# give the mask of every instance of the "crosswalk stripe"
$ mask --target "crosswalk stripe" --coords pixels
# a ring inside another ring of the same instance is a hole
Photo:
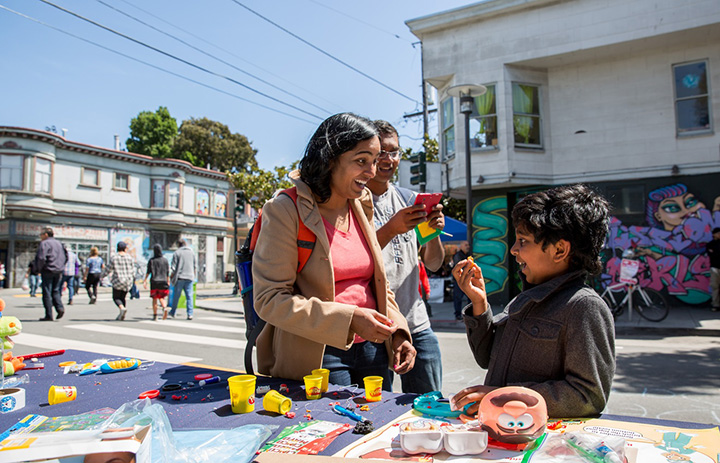
[[[187,334],[175,333],[165,331],[147,330],[123,327],[116,324],[112,326],[108,325],[96,324],[69,325],[64,328],[69,328],[95,332],[106,333],[116,336],[131,336],[166,341],[174,341],[180,343],[193,344],[240,349],[243,350],[246,343],[244,340],[238,340]]]
[[[125,347],[82,341],[39,335],[23,332],[18,335],[15,339],[24,346],[32,346],[35,348],[51,350],[70,349],[86,351],[101,354],[120,357],[132,357],[144,360],[153,360],[168,363],[174,363],[178,364],[191,362],[195,362],[202,359],[195,357],[181,356]]]
[[[157,321],[147,320],[140,321],[143,324],[150,324],[157,327],[158,325],[196,330],[202,330],[222,332],[231,333],[235,333],[239,335],[243,334],[244,330],[237,326],[225,326],[209,324],[198,323],[194,321],[193,322],[172,320],[168,319],[158,323]],[[202,319],[206,321],[206,318]]]
[[[218,317],[206,316],[202,316],[201,319],[203,321],[220,321],[224,323],[232,323],[245,324],[245,320],[242,316],[234,317]]]

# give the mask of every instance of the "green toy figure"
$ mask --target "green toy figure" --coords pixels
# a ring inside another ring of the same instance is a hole
[[[13,316],[3,316],[2,312],[5,307],[4,299],[0,299],[0,342],[2,342],[3,360],[3,372],[4,376],[12,376],[18,371],[22,369],[25,365],[20,358],[14,358],[10,352],[5,351],[13,348],[14,343],[10,337],[19,334],[22,329],[22,325],[18,318]]]

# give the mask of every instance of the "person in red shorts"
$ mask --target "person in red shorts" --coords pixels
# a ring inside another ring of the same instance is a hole
[[[146,274],[142,284],[147,289],[147,281],[150,276],[150,295],[152,299],[153,321],[157,320],[158,303],[162,307],[163,311],[162,321],[167,319],[168,309],[166,299],[169,294],[169,263],[162,253],[162,246],[156,243],[153,247],[154,257],[149,260],[147,266]]]

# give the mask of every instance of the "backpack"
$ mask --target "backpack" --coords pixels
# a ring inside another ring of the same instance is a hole
[[[242,247],[236,253],[237,271],[243,302],[247,341],[244,358],[245,369],[248,374],[253,374],[252,353],[258,336],[266,323],[257,314],[254,308],[252,274],[252,260],[254,252],[261,229],[262,221],[262,209],[255,222],[251,228]],[[304,223],[298,214],[299,225],[297,241],[298,257],[298,263],[297,274],[303,269],[313,251],[317,239],[315,235]],[[293,187],[282,191],[278,194],[283,194],[291,198],[297,209],[297,188]]]

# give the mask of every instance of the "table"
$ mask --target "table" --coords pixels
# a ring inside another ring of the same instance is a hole
[[[164,397],[152,400],[162,405],[174,430],[193,429],[228,429],[248,424],[278,425],[269,439],[275,438],[284,427],[308,420],[304,417],[307,408],[314,419],[354,424],[353,420],[332,411],[331,404],[337,402],[346,407],[350,404],[365,404],[363,389],[330,385],[328,393],[318,400],[306,400],[304,390],[299,382],[258,376],[257,386],[267,385],[276,390],[284,382],[291,390],[285,395],[293,401],[294,419],[262,410],[262,399],[257,401],[255,412],[241,415],[232,413],[226,379],[237,372],[157,362],[146,364],[135,370],[114,373],[79,376],[75,374],[64,375],[58,364],[65,361],[74,361],[80,364],[107,357],[97,353],[67,349],[63,355],[40,359],[46,366],[41,370],[23,370],[18,375],[28,374],[30,382],[20,386],[26,391],[26,407],[0,416],[0,433],[31,413],[52,417],[75,415],[106,407],[117,409],[125,403],[137,399],[139,394],[148,390],[159,389],[168,384],[194,382],[196,386],[173,392],[163,392]],[[383,401],[368,404],[370,409],[359,413],[372,421],[377,429],[411,409],[414,396],[383,391]],[[53,405],[48,404],[48,389],[51,385],[77,387],[77,400]],[[355,441],[359,436],[349,431],[337,437],[322,453],[329,456]],[[220,376],[221,382],[200,387],[194,379],[195,375],[204,373]],[[175,401],[172,395],[182,397]]]

